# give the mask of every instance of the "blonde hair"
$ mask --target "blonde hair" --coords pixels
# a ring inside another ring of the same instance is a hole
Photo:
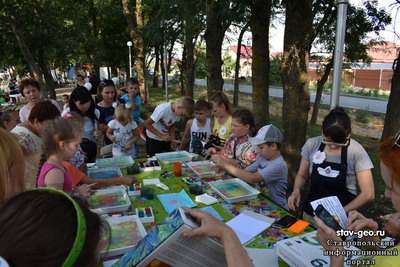
[[[114,119],[121,123],[122,122],[128,119],[128,123],[133,123],[132,110],[131,108],[126,108],[125,104],[120,104],[115,108],[114,115]]]
[[[24,179],[24,175],[25,165],[24,156],[21,148],[16,137],[4,129],[0,127],[0,159],[1,157],[0,166],[0,202],[13,195],[13,190],[15,185],[24,190],[25,188]]]
[[[74,139],[80,134],[82,134],[82,129],[81,125],[78,125],[77,122],[68,119],[66,118],[61,117],[49,122],[42,134],[42,141],[43,139],[42,148],[42,153],[37,174],[37,178],[39,177],[41,169],[48,156],[54,154],[58,153],[59,149],[59,142],[63,141],[67,142]]]

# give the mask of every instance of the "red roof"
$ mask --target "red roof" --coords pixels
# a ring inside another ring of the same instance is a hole
[[[241,49],[241,53],[240,57],[241,59],[252,58],[252,47],[250,46],[243,46],[242,44]],[[233,52],[237,55],[238,46],[231,45],[230,48]]]

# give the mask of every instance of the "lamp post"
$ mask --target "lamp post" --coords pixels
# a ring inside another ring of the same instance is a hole
[[[132,68],[131,55],[131,51],[132,43],[133,42],[129,41],[128,40],[127,45],[129,48],[129,78],[131,78]]]

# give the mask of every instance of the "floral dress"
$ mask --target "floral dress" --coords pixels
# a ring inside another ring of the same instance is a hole
[[[222,151],[222,154],[230,158],[233,158],[237,160],[237,166],[243,169],[250,165],[257,160],[260,156],[258,148],[256,145],[252,145],[249,139],[249,134],[238,138],[233,136],[235,135],[232,132],[228,137],[226,142],[225,147]]]

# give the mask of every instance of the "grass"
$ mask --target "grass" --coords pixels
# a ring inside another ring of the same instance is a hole
[[[387,214],[395,211],[390,201],[384,197],[385,186],[381,178],[378,151],[377,152],[378,140],[373,138],[352,134],[352,138],[358,141],[365,149],[368,153],[375,167],[371,170],[374,178],[375,192],[375,201],[371,202],[363,209],[374,216]],[[281,128],[281,113],[282,99],[274,98],[270,98],[270,122],[280,128]],[[360,111],[346,110],[353,118],[353,120],[360,120],[356,117],[361,117],[367,122],[358,122],[361,123],[381,123],[382,120],[371,114],[366,110]],[[149,90],[153,107],[165,102],[165,89],[153,88],[149,87]],[[238,109],[244,108],[252,110],[252,99],[250,94],[243,93],[239,93],[239,97],[240,101]],[[197,100],[207,98],[207,92],[205,87],[196,86],[194,90],[194,98]],[[321,134],[321,126],[307,126],[307,139]],[[181,97],[177,92],[177,87],[169,88],[169,102],[177,102]],[[320,110],[320,117],[324,116],[329,112],[329,107],[324,107],[322,106]],[[187,118],[176,127],[177,130],[183,133]],[[232,103],[233,100],[233,91],[225,91]],[[179,136],[178,131],[176,136]]]

